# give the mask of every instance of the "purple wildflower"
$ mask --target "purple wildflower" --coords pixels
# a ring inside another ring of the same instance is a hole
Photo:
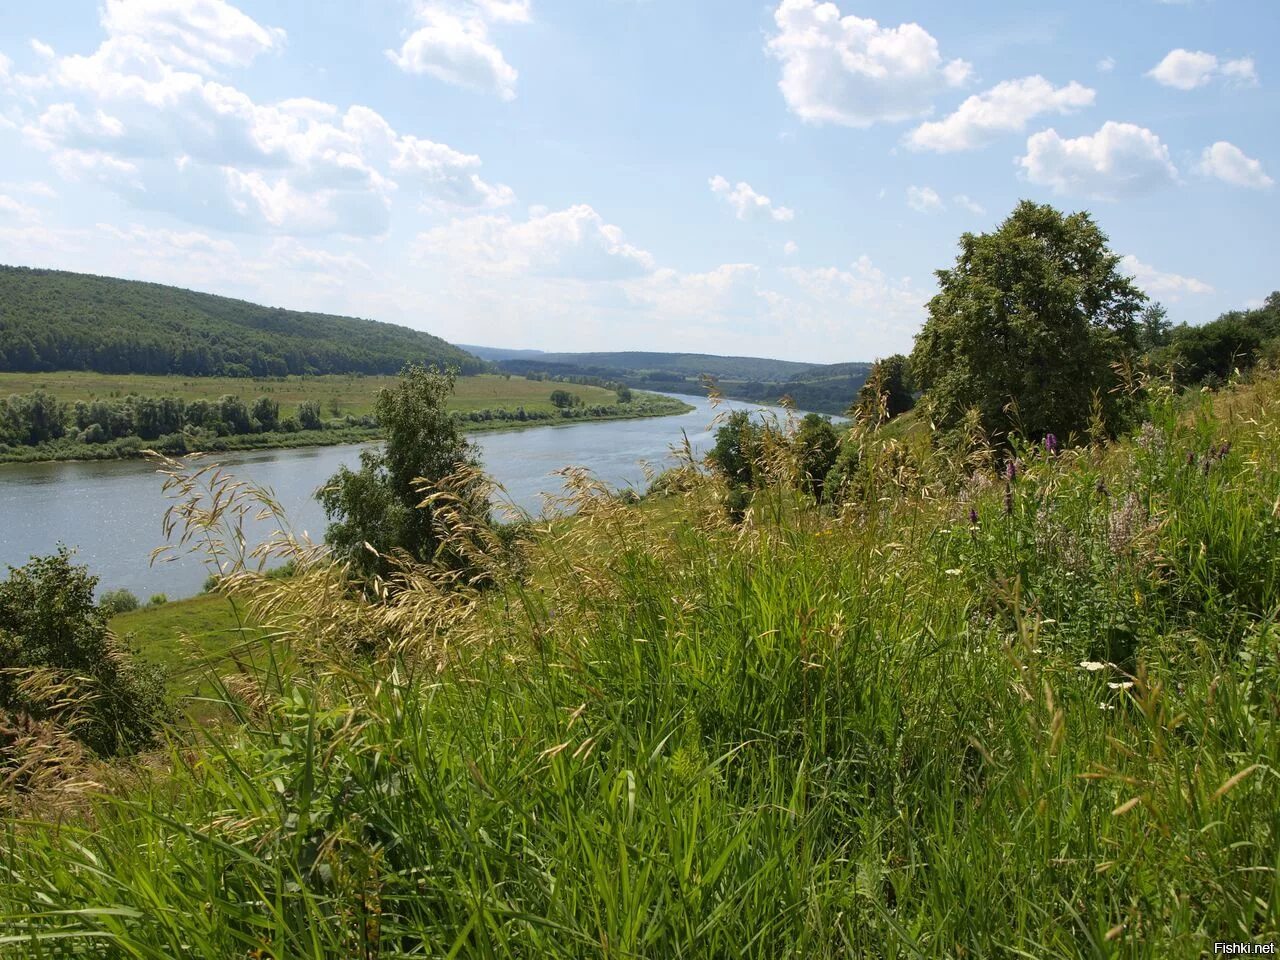
[[[1056,435],[1050,432],[1045,435],[1044,440],[1044,448],[1049,455],[1053,455],[1057,453],[1059,449],[1059,443]]]
[[[1005,474],[1006,480],[1011,483],[1017,479],[1017,460],[1011,459],[1006,463]]]
[[[970,525],[977,525],[979,521],[979,517],[976,508],[971,506],[969,512]]]

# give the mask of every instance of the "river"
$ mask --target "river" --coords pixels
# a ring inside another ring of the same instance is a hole
[[[162,517],[169,504],[154,466],[140,460],[0,465],[0,578],[8,565],[20,565],[34,555],[48,554],[64,543],[100,578],[100,589],[127,588],[144,601],[157,592],[174,599],[199,593],[209,571],[200,558],[186,556],[152,565],[152,549],[164,544]],[[473,435],[485,471],[503,486],[511,503],[534,514],[541,512],[545,494],[560,492],[559,480],[552,472],[570,464],[586,467],[611,487],[644,489],[644,462],[662,467],[685,432],[697,452],[707,451],[715,412],[705,398],[681,397],[696,408],[690,413],[666,417],[570,424]],[[341,465],[356,466],[362,445],[225,453],[216,461],[238,477],[271,488],[295,531],[306,531],[316,541],[322,538],[326,519],[313,493]],[[758,409],[757,405],[728,401],[720,409]]]

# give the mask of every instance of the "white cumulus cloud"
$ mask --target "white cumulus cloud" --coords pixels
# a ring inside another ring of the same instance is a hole
[[[1226,141],[1218,141],[1203,151],[1197,170],[1204,175],[1216,178],[1232,185],[1255,189],[1268,189],[1274,185],[1274,180],[1265,171],[1260,161],[1246,155],[1241,149]]]
[[[457,269],[471,274],[524,275],[592,280],[618,280],[650,273],[655,268],[651,254],[629,243],[620,227],[608,223],[589,205],[581,204],[558,211],[537,211],[523,221],[506,216],[487,215],[454,219],[450,223],[420,234],[415,255],[422,261],[446,261]]]
[[[782,63],[779,87],[790,110],[808,122],[864,127],[883,121],[898,121],[926,115],[939,93],[962,86],[970,76],[971,66],[961,59],[943,60],[936,39],[917,23],[907,23],[894,27],[881,27],[875,20],[842,15],[835,3],[812,0],[781,0],[773,15],[778,32],[767,41],[767,52]]]
[[[782,222],[792,221],[794,217],[794,211],[787,207],[773,204],[769,197],[759,193],[748,183],[741,181],[734,185],[721,175],[714,175],[709,181],[711,192],[726,202],[739,220],[766,219]]]
[[[108,35],[114,37],[132,37],[144,40],[168,62],[207,72],[217,67],[245,66],[261,54],[281,48],[287,37],[283,29],[264,26],[225,0],[107,0],[101,9],[101,22]]]
[[[1051,187],[1060,192],[1072,192],[1100,198],[1115,198],[1141,193],[1177,180],[1178,172],[1170,158],[1168,147],[1150,130],[1133,124],[1108,121],[1094,134],[1065,140],[1053,128],[1034,134],[1027,140],[1026,154],[1017,161],[1029,182]]]
[[[39,220],[39,212],[33,207],[5,194],[0,194],[0,221],[6,221],[34,222]]]
[[[1174,302],[1184,294],[1200,295],[1213,293],[1213,287],[1198,279],[1173,273],[1161,271],[1143,262],[1133,255],[1127,255],[1122,258],[1120,265],[1122,271],[1135,279],[1138,285],[1149,294]]]
[[[908,186],[906,193],[908,206],[917,212],[924,213],[936,212],[945,209],[945,205],[937,192],[932,187]]]
[[[1023,130],[1031,119],[1046,113],[1067,114],[1094,104],[1095,91],[1075,82],[1057,88],[1042,76],[1036,75],[1020,79],[1001,82],[989,90],[966,99],[955,112],[938,121],[925,122],[909,133],[905,141],[913,149],[944,153],[976,148],[991,142],[1001,133]]]
[[[397,131],[376,111],[358,104],[346,108],[303,96],[263,104],[228,83],[208,78],[202,70],[241,64],[280,41],[282,35],[258,25],[221,0],[200,0],[186,5],[160,0],[114,0],[102,7],[102,24],[108,35],[92,53],[54,57],[38,75],[20,78],[35,109],[20,127],[29,143],[49,152],[53,167],[67,178],[99,182],[140,207],[163,211],[203,225],[261,233],[374,235],[386,232],[397,195],[431,209],[496,208],[515,201],[511,188],[481,178],[481,158],[427,138]],[[495,16],[516,16],[520,6],[492,1]],[[216,27],[226,29],[216,37],[205,36]]]
[[[1257,82],[1255,63],[1251,58],[1244,58],[1222,61],[1214,54],[1202,51],[1190,51],[1180,47],[1171,51],[1154,67],[1147,74],[1162,85],[1185,91],[1206,85],[1216,77],[1220,76],[1239,84],[1252,84]]]
[[[420,24],[405,40],[399,49],[387,51],[388,57],[402,70],[409,73],[429,75],[450,84],[482,92],[492,93],[507,101],[515,99],[518,72],[508,61],[491,37],[491,26],[496,23],[527,23],[531,16],[529,3],[518,0],[429,0],[418,5],[416,16]]]
[[[879,356],[907,349],[925,314],[925,305],[932,293],[916,285],[910,277],[891,278],[865,254],[848,267],[788,268],[782,272],[798,287],[798,293],[787,305],[787,316],[837,343],[844,344],[845,356]]]

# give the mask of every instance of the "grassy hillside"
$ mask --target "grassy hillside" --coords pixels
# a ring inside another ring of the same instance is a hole
[[[414,570],[391,604],[377,607],[334,589],[341,573],[318,566],[290,581],[242,579],[235,592],[278,632],[270,647],[281,667],[230,684],[245,724],[176,750],[99,801],[69,787],[79,815],[12,824],[0,871],[4,945],[20,956],[943,957],[1197,957],[1221,940],[1268,941],[1280,937],[1280,706],[1280,521],[1280,382],[1185,406],[1157,389],[1131,438],[1059,453],[1026,448],[1008,475],[978,449],[932,448],[927,433],[860,435],[857,481],[840,509],[816,506],[781,481],[760,490],[743,526],[726,523],[718,483],[686,470],[667,497],[635,506],[582,489],[576,519],[533,534],[517,563],[494,551],[488,589],[450,588],[430,569]]]
[[[0,266],[0,371],[86,370],[99,372],[230,376],[345,373],[394,374],[409,361],[456,366],[463,374],[483,370],[484,362],[430,334],[396,325],[355,318],[289,310],[163,285],[51,270]]]

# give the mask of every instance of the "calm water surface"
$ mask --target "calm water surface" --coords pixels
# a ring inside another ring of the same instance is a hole
[[[151,551],[164,543],[161,519],[169,503],[153,467],[142,460],[0,465],[0,577],[7,565],[23,564],[30,556],[50,553],[61,543],[76,549],[77,558],[101,578],[101,588],[126,587],[143,599],[161,591],[173,599],[198,593],[210,571],[199,557],[187,557],[151,565]],[[705,398],[684,398],[697,409],[679,416],[568,425],[474,435],[485,470],[505,487],[509,500],[534,514],[541,512],[545,494],[561,492],[559,479],[552,472],[570,464],[587,467],[610,486],[645,488],[644,462],[662,467],[685,431],[697,451],[705,452],[710,442],[713,411]],[[322,538],[326,520],[314,496],[316,489],[342,465],[356,466],[361,445],[221,454],[217,461],[237,476],[271,488],[296,531],[307,531],[316,541]],[[721,408],[756,408],[730,402]]]

